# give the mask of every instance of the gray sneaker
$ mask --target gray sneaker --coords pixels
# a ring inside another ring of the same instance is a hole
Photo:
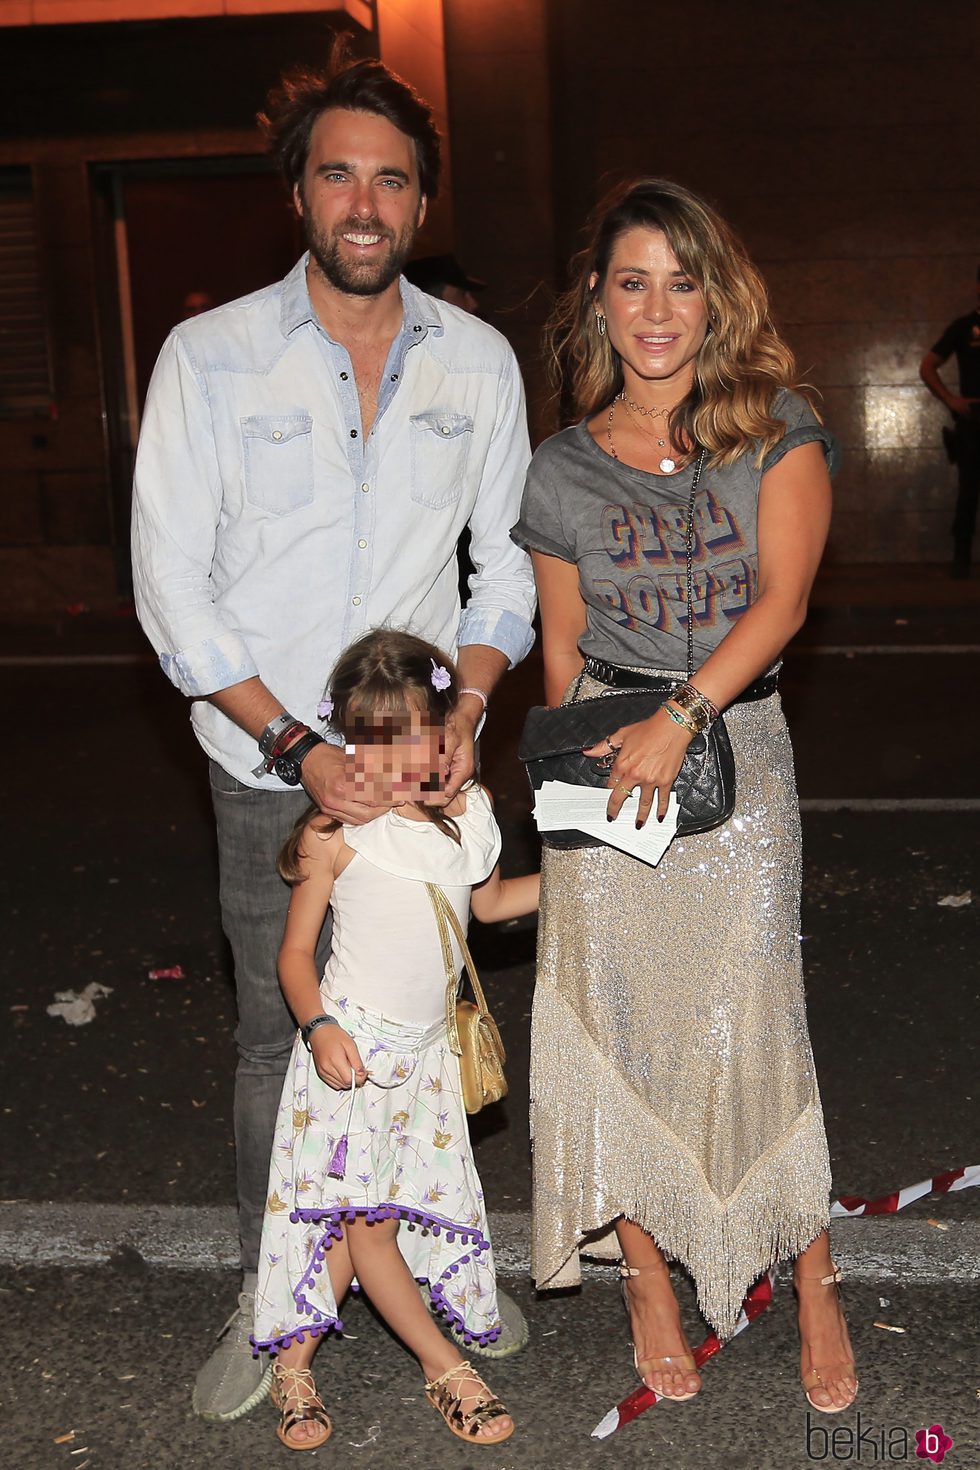
[[[272,1375],[271,1362],[253,1358],[249,1336],[254,1326],[254,1295],[241,1292],[236,1309],[218,1334],[219,1345],[198,1372],[193,1391],[192,1406],[195,1413],[211,1422],[231,1422],[245,1415],[269,1394]]]
[[[466,1353],[492,1359],[500,1359],[519,1352],[527,1345],[529,1338],[528,1324],[521,1310],[511,1297],[498,1286],[496,1292],[502,1327],[502,1331],[498,1338],[486,1346],[480,1346],[477,1342],[465,1343],[461,1334],[451,1328],[450,1334]]]
[[[498,1285],[496,1291],[502,1326],[501,1334],[490,1344],[482,1346],[475,1341],[467,1343],[462,1333],[452,1327],[447,1328],[449,1334],[467,1355],[471,1354],[494,1359],[504,1358],[520,1351],[527,1345],[529,1338],[529,1328],[525,1317],[513,1299]],[[428,1286],[420,1283],[420,1293],[431,1309],[431,1297]],[[445,1327],[444,1319],[440,1318],[440,1323]]]

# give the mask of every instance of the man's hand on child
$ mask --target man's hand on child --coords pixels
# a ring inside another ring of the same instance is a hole
[[[346,824],[361,825],[383,814],[389,806],[378,806],[351,799],[348,785],[346,760],[343,748],[325,742],[314,748],[302,762],[301,773],[302,783],[311,799],[325,815]]]
[[[469,713],[457,710],[446,723],[446,749],[445,754],[447,773],[444,793],[439,796],[433,795],[429,800],[432,805],[447,804],[454,798],[464,784],[475,772],[475,730],[477,719],[471,718]]]
[[[317,1072],[327,1085],[337,1090],[348,1090],[352,1084],[359,1087],[363,1085],[368,1075],[353,1037],[341,1027],[321,1025],[313,1033],[310,1039],[310,1046]]]

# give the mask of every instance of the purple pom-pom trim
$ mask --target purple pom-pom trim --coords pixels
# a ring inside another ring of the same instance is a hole
[[[446,1299],[445,1290],[460,1267],[468,1264],[482,1252],[490,1249],[490,1242],[478,1229],[445,1218],[423,1209],[386,1203],[374,1206],[339,1206],[328,1209],[312,1207],[294,1209],[289,1216],[291,1223],[324,1224],[324,1229],[313,1250],[311,1262],[293,1293],[298,1314],[314,1318],[276,1338],[261,1341],[250,1336],[254,1357],[263,1349],[273,1354],[306,1336],[315,1338],[333,1330],[344,1331],[340,1317],[327,1318],[307,1300],[306,1292],[322,1269],[326,1253],[336,1241],[343,1238],[343,1222],[362,1216],[369,1223],[394,1218],[407,1224],[409,1229],[418,1227],[435,1235],[445,1230],[447,1240],[457,1237],[460,1246],[470,1248],[450,1264],[436,1282],[420,1278],[429,1288],[432,1305],[462,1337],[465,1344],[489,1345],[501,1335],[502,1325],[476,1333],[469,1330],[461,1313]]]

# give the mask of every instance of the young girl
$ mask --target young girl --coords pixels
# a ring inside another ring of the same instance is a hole
[[[473,1444],[500,1444],[515,1428],[505,1408],[437,1326],[417,1287],[420,1282],[465,1341],[491,1342],[500,1334],[493,1264],[483,1194],[470,1147],[457,1059],[447,1046],[446,980],[437,922],[425,883],[441,886],[465,928],[470,908],[485,923],[516,917],[537,908],[538,875],[502,881],[497,864],[501,838],[485,791],[472,782],[445,806],[425,802],[445,784],[445,726],[458,698],[455,671],[445,654],[412,635],[382,629],[364,637],[343,654],[330,681],[331,723],[345,734],[354,790],[374,804],[394,803],[384,815],[360,827],[342,827],[310,809],[283,848],[279,869],[294,886],[278,963],[282,990],[299,1027],[278,1113],[261,1247],[253,1345],[274,1352],[273,1403],[280,1412],[279,1437],[291,1449],[313,1449],[327,1440],[332,1428],[309,1369],[321,1335],[342,1325],[338,1308],[355,1278],[384,1319],[420,1361],[427,1396],[453,1433]],[[332,952],[321,981],[315,966],[315,947],[328,908],[333,911]]]

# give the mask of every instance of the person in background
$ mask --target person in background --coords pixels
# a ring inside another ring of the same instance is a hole
[[[980,490],[980,266],[977,275],[977,307],[950,323],[920,363],[920,377],[935,397],[943,403],[953,417],[953,455],[958,471],[958,493],[952,529],[953,543],[953,577],[969,577]],[[939,374],[939,368],[954,354],[958,365],[959,391],[955,393],[947,387]]]
[[[283,281],[181,323],[164,344],[150,385],[137,456],[132,520],[134,591],[139,618],[168,678],[192,701],[192,723],[208,759],[218,843],[222,921],[233,952],[239,1021],[234,1113],[243,1283],[238,1306],[195,1384],[193,1408],[208,1420],[233,1421],[267,1396],[272,1372],[250,1354],[259,1245],[275,1116],[296,1030],[277,983],[276,957],[290,895],[275,869],[278,849],[310,799],[328,816],[351,826],[378,817],[380,807],[347,795],[343,749],[314,728],[325,677],[343,650],[375,625],[404,626],[453,655],[462,687],[447,730],[448,802],[474,773],[474,740],[495,683],[530,650],[535,599],[528,557],[510,540],[529,452],[523,389],[514,354],[497,331],[420,293],[400,275],[439,180],[439,139],[429,106],[379,61],[347,61],[336,49],[326,70],[290,73],[271,97],[261,122],[305,229],[309,249]],[[488,1354],[501,1356],[526,1342],[527,1326],[515,1305],[500,1294],[502,1332]],[[476,565],[462,609],[457,574],[457,546],[468,527]],[[320,968],[329,954],[329,917],[320,938]]]
[[[202,314],[214,308],[215,302],[208,291],[195,289],[187,292],[182,303],[181,320],[186,320]]]
[[[416,258],[405,266],[406,278],[427,294],[476,315],[480,314],[477,293],[484,289],[486,283],[465,273],[453,253]]]

